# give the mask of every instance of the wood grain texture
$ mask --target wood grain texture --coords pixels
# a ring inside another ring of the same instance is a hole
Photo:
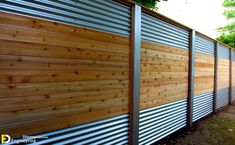
[[[205,93],[212,92],[213,92],[214,88],[214,57],[212,56],[207,55],[203,54],[195,53],[195,70],[194,87],[194,96],[197,96]]]
[[[168,103],[187,98],[188,90],[188,51],[183,50],[172,47],[162,45],[150,42],[142,41],[141,48],[141,85],[140,94],[141,92],[140,99],[140,108],[143,109],[154,107],[159,105]]]
[[[223,59],[219,58],[218,61],[218,89],[227,88],[229,87],[229,67],[230,69],[229,64],[229,59]]]
[[[130,38],[121,36],[58,23],[4,13],[0,13],[0,104],[0,133],[7,133],[13,136],[29,135],[61,128],[102,119],[129,112],[130,80]]]
[[[235,101],[235,61],[233,61],[232,64],[232,101]]]

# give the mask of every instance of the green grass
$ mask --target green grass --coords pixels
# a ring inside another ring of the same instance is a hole
[[[201,135],[204,139],[209,145],[234,145],[235,143],[235,120],[233,120],[229,118],[222,117],[216,116],[218,117],[213,118],[209,121],[202,122],[204,123],[200,129],[198,130]]]

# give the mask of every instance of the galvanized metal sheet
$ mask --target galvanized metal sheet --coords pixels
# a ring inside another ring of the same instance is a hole
[[[232,104],[233,99],[232,94],[232,90],[233,92],[232,88],[233,84],[232,86],[233,78],[233,50],[229,48],[229,67],[230,65],[229,70],[229,104]]]
[[[214,72],[214,90],[213,105],[213,112],[216,113],[217,109],[216,105],[217,105],[218,88],[218,53],[219,43],[217,40],[215,43],[215,57]]]
[[[189,31],[185,30],[181,28],[159,19],[146,13],[142,12],[141,31],[141,38],[145,40],[154,42],[166,45],[175,46],[173,47],[181,48],[187,50],[189,49]]]
[[[143,110],[140,111],[140,115],[139,122],[140,126],[139,127],[139,144],[141,145],[150,144],[155,142],[178,130],[178,129],[182,128],[186,126],[186,121],[187,115],[186,117],[187,111],[187,100],[182,100],[180,101],[174,102]]]
[[[235,86],[233,86],[232,89],[232,101],[235,101]]]
[[[56,0],[34,0],[30,1],[26,0],[0,0],[0,11],[9,12],[29,16],[46,19],[64,23],[75,25],[87,28],[109,32],[115,33],[123,35],[130,35],[131,19],[131,9],[127,6],[119,3],[112,0]]]
[[[235,61],[235,50],[233,50],[233,61]]]
[[[224,59],[229,59],[229,48],[226,47],[222,45],[219,45],[218,52],[218,57]]]
[[[232,89],[232,101],[235,101],[235,86],[233,86]]]
[[[213,92],[209,92],[209,93],[202,94],[194,97],[193,108],[193,121],[196,121],[205,116],[213,112],[213,94],[214,96]]]
[[[39,136],[48,137],[48,139],[45,139],[37,140],[36,144],[38,145],[45,144],[52,144],[56,145],[65,144],[74,144],[85,145],[89,144],[89,145],[118,144],[128,144],[129,142],[129,114],[124,114],[126,115],[122,115],[102,120],[84,124],[70,127],[62,129],[52,131],[40,134],[37,135]]]
[[[233,72],[234,68],[232,68],[232,101],[235,101],[235,82],[234,84],[235,80],[234,79],[235,77],[235,75],[234,77],[235,73],[234,70]],[[232,50],[233,55],[231,56],[233,56],[232,60],[233,60],[232,64],[233,66],[231,67],[234,67],[235,61],[235,50]]]
[[[206,38],[198,34],[196,35],[195,44],[195,51],[196,53],[200,53],[209,55],[214,56],[215,54],[215,43],[213,41]]]
[[[222,89],[218,89],[217,103],[216,107],[217,105],[217,109],[218,109],[227,105],[228,105],[229,101],[229,88],[224,88]]]
[[[195,67],[195,42],[196,32],[193,30],[192,29],[190,36],[190,43],[189,60],[189,67],[188,84],[188,102],[187,119],[187,125],[188,127],[192,127],[193,123],[193,105],[194,101],[193,103],[194,91],[194,83]]]
[[[235,84],[234,83],[232,84],[233,88],[232,90],[233,96],[233,100],[235,100]],[[233,50],[233,66],[235,63],[235,50]],[[233,78],[234,78],[235,72],[233,72],[232,76],[233,74]],[[232,81],[235,82],[235,80]],[[234,68],[233,69],[234,71]]]
[[[136,4],[134,7],[133,29],[132,46],[132,62],[133,60],[132,67],[132,95],[131,114],[131,142],[133,145],[137,145],[138,144],[139,126],[139,121],[140,95],[140,63],[141,43],[141,7]]]

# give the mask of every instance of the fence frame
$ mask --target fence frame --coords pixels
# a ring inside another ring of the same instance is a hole
[[[194,75],[195,67],[194,69],[195,57],[195,37],[196,33],[195,30],[192,30],[190,33],[190,41],[189,58],[189,69],[188,73],[189,73],[188,81],[189,79],[188,84],[188,102],[187,109],[188,107],[187,113],[188,111],[187,116],[187,123],[188,127],[192,127],[193,123],[193,107],[194,91]]]
[[[139,131],[139,123],[140,101],[140,73],[141,45],[141,10],[155,17],[161,18],[163,20],[176,26],[186,29],[190,32],[189,45],[189,60],[188,64],[189,68],[188,73],[188,95],[187,102],[188,100],[187,111],[187,126],[192,128],[193,124],[193,113],[194,91],[194,80],[195,66],[194,68],[195,62],[195,39],[196,33],[202,34],[195,30],[184,25],[156,12],[154,12],[129,0],[116,0],[116,1],[131,7],[131,36],[130,34],[131,40],[131,49],[130,66],[131,70],[130,77],[130,91],[131,93],[129,106],[130,110],[130,132],[129,136],[130,144],[134,145],[138,145]],[[211,39],[214,43],[215,54],[214,57],[214,84],[213,109],[213,113],[217,112],[218,82],[218,50],[221,43],[216,40],[210,38],[206,36],[207,38]],[[233,72],[233,48],[223,45],[229,48],[229,104],[232,104],[232,91],[233,86],[232,82]]]
[[[130,121],[130,143],[134,145],[136,145],[138,144],[139,132],[139,121],[140,101],[140,63],[141,43],[141,8],[139,5],[135,4],[136,5],[132,6],[132,20],[131,31],[132,29],[131,38],[132,60],[132,64],[131,62],[132,68],[132,93],[130,113],[131,114]]]
[[[229,83],[229,104],[231,105],[233,101],[232,102],[232,97],[233,93],[232,95],[233,89],[233,84],[232,86],[233,78],[232,80],[233,76],[232,78],[233,70],[233,49],[231,48],[229,48],[229,62],[230,60],[229,66],[230,64],[229,71],[229,78],[230,76]]]
[[[216,113],[217,111],[217,107],[216,103],[217,105],[217,99],[218,93],[217,89],[218,91],[218,55],[219,43],[217,42],[215,42],[215,56],[214,63],[215,61],[214,66],[214,91],[213,106],[213,113]]]

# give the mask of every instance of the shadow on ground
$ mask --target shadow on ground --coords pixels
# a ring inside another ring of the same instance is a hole
[[[190,129],[183,129],[171,135],[157,143],[154,144],[157,145],[235,145],[235,103],[233,103],[233,105],[227,107],[221,110],[215,115],[211,115],[204,118],[194,123],[193,127]]]

